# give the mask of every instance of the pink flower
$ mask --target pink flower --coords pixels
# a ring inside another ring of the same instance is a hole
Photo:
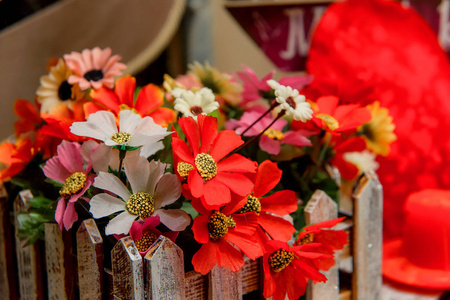
[[[62,231],[63,224],[66,230],[70,229],[74,222],[79,219],[74,207],[75,202],[80,198],[93,183],[95,175],[89,173],[92,167],[91,163],[87,157],[82,154],[89,152],[84,150],[90,143],[81,145],[75,142],[69,142],[63,141],[57,148],[57,156],[49,159],[43,169],[45,176],[63,184],[59,192],[61,196],[58,202],[55,214],[55,219]],[[89,199],[84,198],[83,199],[89,202]]]
[[[268,93],[271,91],[271,87],[267,83],[267,81],[273,78],[274,70],[269,73],[260,79],[259,80],[254,71],[250,68],[246,66],[243,66],[244,72],[237,72],[238,77],[240,78],[243,83],[244,87],[244,91],[242,92],[242,96],[243,100],[240,105],[244,106],[249,103],[260,99],[264,97]],[[313,79],[313,76],[307,75],[297,75],[299,76],[285,77],[281,78],[278,82],[283,85],[292,87],[294,89],[301,90],[305,86],[311,83]]]
[[[69,84],[74,84],[78,83],[79,87],[83,90],[93,87],[95,89],[99,89],[102,85],[111,89],[114,87],[114,76],[118,76],[122,75],[122,70],[126,68],[126,64],[117,62],[122,58],[117,55],[111,56],[111,49],[109,48],[101,49],[96,46],[93,50],[85,49],[80,53],[76,52],[72,52],[69,54],[64,55],[64,59],[69,69],[71,69],[75,74],[68,77]]]
[[[270,154],[278,155],[281,149],[281,144],[291,144],[299,147],[311,145],[311,142],[307,137],[311,135],[312,133],[306,130],[291,131],[281,132],[287,123],[287,121],[283,119],[279,119],[260,137],[259,144],[260,148]],[[261,114],[255,111],[250,112],[245,112],[242,116],[240,120],[231,120],[226,122],[226,129],[234,129],[238,135],[240,134],[246,129],[255,121],[258,119]],[[274,119],[268,115],[263,118],[244,134],[244,136],[256,136],[269,125]]]

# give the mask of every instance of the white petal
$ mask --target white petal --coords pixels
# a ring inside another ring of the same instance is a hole
[[[94,171],[97,173],[101,172],[100,171],[104,172],[108,172],[108,167],[112,150],[114,148],[110,147],[109,147],[104,144],[100,144],[96,150],[92,153],[91,158],[93,166]]]
[[[128,153],[126,157],[124,162],[125,168],[125,172],[130,183],[133,193],[146,191],[147,182],[150,175],[150,170],[149,163],[146,158],[140,156],[137,151],[133,151],[132,153]]]
[[[90,211],[95,218],[101,218],[110,215],[119,211],[125,210],[126,203],[121,199],[105,193],[101,193],[94,196],[89,203],[90,205]]]
[[[120,118],[119,123],[120,121],[119,127],[119,131],[131,134],[135,133],[136,126],[137,128],[142,119],[140,115],[135,113],[130,110],[122,110],[120,113]]]
[[[103,141],[110,137],[114,134],[118,132],[117,129],[114,116],[111,112],[107,111],[99,111],[95,113],[90,115],[89,116],[86,122],[74,122],[70,128],[71,132],[76,135],[80,136],[91,137]]]
[[[276,89],[281,85],[276,81],[272,79],[270,80],[268,80],[267,83],[271,88],[275,90]]]
[[[152,136],[162,136],[160,135],[166,136],[172,133],[168,132],[167,129],[159,125],[154,122],[153,118],[149,117],[144,117],[137,127],[134,133],[137,134],[141,133],[151,137]]]
[[[156,153],[158,151],[163,149],[164,147],[163,143],[160,141],[156,141],[152,143],[150,143],[145,145],[140,148],[140,155],[143,157],[147,158],[152,155]]]
[[[109,235],[112,234],[128,234],[132,225],[136,218],[136,216],[130,214],[126,211],[111,219],[105,229],[105,234]]]
[[[89,141],[85,141],[81,146],[81,152],[83,160],[83,161],[86,165],[89,161],[90,160],[92,160],[92,155],[94,151],[98,146],[99,148],[99,143],[93,140],[87,140]]]
[[[151,197],[155,195],[155,190],[156,186],[161,178],[164,174],[166,168],[166,164],[156,161],[152,160],[149,164],[150,172],[150,176],[148,177],[146,189],[145,190],[150,193]]]
[[[180,181],[177,176],[173,174],[167,173],[162,176],[157,185],[156,190],[154,197],[155,201],[155,208],[157,209],[163,207],[176,201],[180,197],[181,193],[181,185]]]
[[[120,179],[112,174],[103,172],[99,172],[99,175],[96,177],[93,185],[95,187],[109,191],[117,195],[123,199],[124,201],[128,201],[129,198],[131,194],[130,193],[126,187],[121,181]]]
[[[160,217],[160,221],[167,227],[173,231],[182,231],[190,224],[191,220],[190,216],[185,212],[183,210],[177,209],[163,210],[165,209],[159,209],[155,211],[153,215],[157,215]]]

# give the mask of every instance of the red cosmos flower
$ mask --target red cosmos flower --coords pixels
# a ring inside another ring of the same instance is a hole
[[[197,216],[194,221],[192,229],[197,242],[203,244],[197,253],[193,256],[192,263],[196,271],[206,275],[215,265],[226,267],[235,272],[239,270],[243,265],[244,261],[242,252],[251,259],[255,259],[263,254],[261,246],[257,242],[253,235],[258,224],[258,217],[256,213],[252,212],[241,214],[234,214],[236,207],[226,206],[221,210],[207,211],[200,205],[196,205],[197,199],[193,199],[193,205],[201,215]]]
[[[267,160],[259,165],[255,180],[255,185],[252,193],[235,204],[236,207],[242,207],[235,213],[244,213],[254,211],[259,215],[258,221],[257,236],[262,244],[268,240],[266,233],[274,240],[288,241],[296,230],[291,223],[281,217],[289,214],[297,210],[297,199],[294,192],[289,190],[278,191],[267,197],[261,198],[278,184],[282,175],[282,171],[278,168],[276,163]]]
[[[231,191],[243,197],[251,192],[253,185],[252,181],[247,177],[248,173],[256,173],[256,166],[254,162],[238,154],[233,154],[227,157],[232,150],[243,144],[242,140],[233,130],[224,130],[217,133],[217,118],[210,116],[199,115],[197,119],[198,123],[191,117],[184,117],[179,120],[179,124],[187,139],[187,143],[174,135],[172,141],[172,146],[176,163],[176,174],[182,178],[187,178],[188,188],[193,197],[201,199],[204,206],[209,210],[217,210],[222,206],[231,201]]]
[[[4,182],[8,181],[23,170],[33,157],[34,154],[33,144],[29,136],[23,135],[15,143],[9,142],[5,142],[0,145],[0,182]]]
[[[348,242],[347,238],[348,234],[342,230],[322,229],[325,228],[332,228],[346,217],[342,217],[331,220],[304,227],[304,231],[300,232],[295,245],[304,245],[310,243],[320,243],[321,245],[313,250],[315,252],[332,255],[333,255],[335,250],[341,250]],[[335,264],[334,257],[329,258],[323,258],[319,260],[315,260],[314,264],[318,269],[327,271]]]
[[[356,137],[344,140],[339,137],[335,137],[330,143],[335,153],[333,158],[330,160],[330,164],[334,166],[338,169],[340,173],[343,178],[349,180],[353,180],[358,175],[359,171],[358,167],[352,163],[344,159],[343,155],[347,152],[360,152],[366,149],[366,144],[363,138],[359,137]]]
[[[334,135],[337,135],[343,132],[354,130],[361,125],[370,121],[372,118],[370,111],[366,107],[361,107],[357,104],[339,105],[339,98],[334,96],[326,96],[318,98],[317,102],[317,108],[319,110],[315,112],[312,120],[318,127],[324,129]]]
[[[32,131],[36,131],[42,124],[43,122],[38,111],[34,105],[30,102],[22,99],[15,100],[13,109],[15,114],[21,119],[15,122],[14,126],[16,137],[18,137],[22,134]]]
[[[160,88],[152,84],[145,85],[138,93],[135,102],[134,97],[136,86],[136,81],[134,77],[128,75],[117,80],[114,90],[108,88],[103,86],[100,89],[91,91],[91,95],[93,102],[85,104],[85,110],[87,116],[100,110],[111,110],[117,117],[122,109],[130,109],[138,113],[143,117],[148,116],[152,117],[155,122],[163,127],[167,127],[169,123],[175,122],[175,113],[172,109],[161,107],[164,103],[164,93]]]
[[[317,270],[314,264],[316,260],[333,257],[329,255],[313,252],[320,244],[314,243],[291,247],[285,242],[277,241],[273,240],[266,243],[265,249],[265,253],[263,257],[264,279],[264,289],[263,294],[265,298],[273,297],[273,300],[284,300],[286,295],[291,299],[297,299],[305,293],[308,279],[312,279],[315,282],[326,282],[327,278]]]

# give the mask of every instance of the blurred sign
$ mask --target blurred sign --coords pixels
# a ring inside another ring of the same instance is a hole
[[[315,27],[325,12],[327,7],[332,1],[300,1],[279,1],[261,0],[257,1],[235,0],[228,0],[226,4],[227,9],[272,62],[282,71],[300,71],[305,69],[306,58],[308,53],[313,32]],[[450,0],[402,0],[402,5],[411,7],[420,13],[436,33],[443,48],[450,54]]]

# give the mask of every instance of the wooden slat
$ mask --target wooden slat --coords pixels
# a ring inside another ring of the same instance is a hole
[[[170,299],[181,300],[185,299],[184,262],[183,251],[178,246],[165,236],[160,236],[156,241],[144,258],[144,262],[146,270],[147,286],[147,299],[158,300]]]
[[[316,190],[304,209],[306,226],[337,218],[338,212],[337,204],[324,192],[320,190]],[[328,278],[327,282],[323,283],[320,282],[315,284],[309,279],[306,295],[308,300],[331,300],[338,299],[339,291],[339,279],[338,268],[339,264],[337,260],[339,256],[335,255],[336,264],[327,271],[321,272]]]
[[[13,263],[14,261],[13,254],[14,254],[12,238],[12,230],[8,201],[8,195],[4,185],[0,183],[0,294],[7,299],[18,299],[17,289],[16,274]]]
[[[144,299],[143,261],[133,241],[130,237],[124,237],[117,242],[112,251],[112,266],[113,276],[114,298],[123,300],[130,299],[139,300]]]
[[[194,271],[190,271],[185,274],[185,300],[200,300],[207,299],[208,293],[208,289],[207,280],[206,276]]]
[[[80,298],[82,300],[94,300],[96,299],[101,300],[103,296],[103,240],[94,220],[92,219],[87,219],[82,222],[77,232],[77,247],[78,269],[78,274]]]
[[[252,260],[245,256],[245,263],[241,270],[242,278],[242,292],[244,295],[262,288],[262,285],[260,285],[261,273],[260,259]]]
[[[64,252],[65,247],[61,231],[58,224],[52,223],[45,223],[45,248],[47,272],[48,295],[50,299],[59,300],[68,299],[68,292],[66,289],[65,279],[66,275]]]
[[[242,277],[240,271],[233,273],[228,268],[215,266],[209,274],[209,300],[235,300],[242,299]]]
[[[382,187],[375,173],[372,172],[364,174],[355,190],[354,197],[354,236],[353,245],[354,249],[353,254],[353,299],[377,300],[381,298],[382,277],[381,272],[382,250],[382,212],[383,202]]]
[[[25,211],[28,207],[27,203],[33,196],[29,189],[20,192],[14,202],[15,229],[16,249],[18,264],[19,285],[20,299],[22,300],[37,299],[44,299],[42,268],[42,262],[40,258],[40,251],[38,243],[29,246],[25,246],[18,236],[18,231],[19,225],[17,220],[17,216],[20,212]]]

